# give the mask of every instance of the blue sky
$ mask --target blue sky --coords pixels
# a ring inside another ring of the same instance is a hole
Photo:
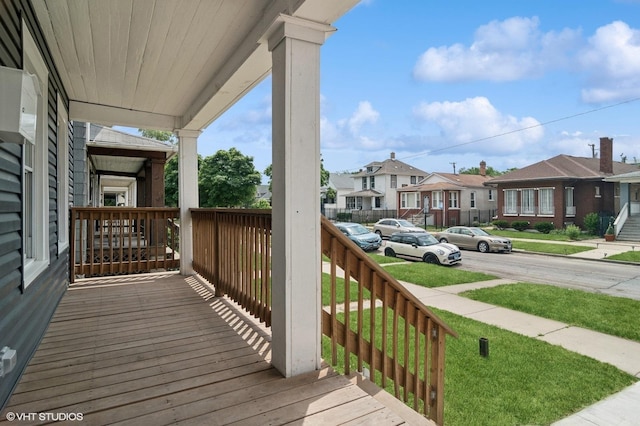
[[[527,165],[560,154],[589,157],[594,143],[597,149],[600,136],[614,138],[614,159],[640,160],[640,0],[549,0],[487,1],[365,0],[334,24],[338,30],[321,48],[321,149],[325,168],[333,172],[355,171],[372,161],[384,161],[393,150],[399,159],[428,172],[450,172],[476,166],[483,160],[499,171]],[[271,161],[271,82],[268,78],[201,134],[198,151],[205,156],[233,147],[254,158],[255,168],[262,172]]]

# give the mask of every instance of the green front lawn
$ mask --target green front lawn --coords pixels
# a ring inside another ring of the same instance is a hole
[[[468,291],[459,295],[487,303],[500,306],[584,328],[640,342],[640,301],[621,297],[617,297],[546,285],[526,283],[512,284]]]

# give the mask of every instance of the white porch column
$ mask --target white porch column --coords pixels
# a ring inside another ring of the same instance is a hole
[[[197,146],[197,139],[201,132],[200,131],[180,129],[175,131],[179,139],[178,167],[179,179],[178,187],[179,191],[180,225],[179,245],[180,249],[180,271],[181,275],[191,275],[194,273],[192,264],[193,260],[193,245],[192,222],[191,215],[188,209],[199,207],[198,186],[198,169]]]
[[[320,113],[319,70],[320,47],[333,27],[286,16],[282,16],[271,28],[268,38],[269,49],[272,53],[272,167],[272,230],[272,365],[287,377],[319,369],[321,365],[321,325],[320,172]]]

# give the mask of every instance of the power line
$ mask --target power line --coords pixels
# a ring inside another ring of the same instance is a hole
[[[635,102],[640,100],[640,96],[632,99],[625,100],[618,103],[605,106],[571,115],[525,127],[494,135],[477,139],[462,143],[448,146],[434,150],[425,151],[404,157],[401,160],[419,157],[425,155],[432,153],[439,152],[462,146],[471,144],[496,138],[524,131],[554,123],[593,113],[626,104]]]

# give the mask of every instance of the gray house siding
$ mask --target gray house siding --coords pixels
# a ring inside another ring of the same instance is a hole
[[[35,20],[31,3],[27,0],[0,0],[0,65],[15,68],[22,68],[22,20],[24,20],[39,47],[49,71],[48,116],[48,183],[49,205],[49,267],[26,288],[23,284],[22,201],[22,151],[19,145],[0,141],[0,348],[7,346],[17,351],[17,367],[0,380],[0,409],[5,405],[19,378],[36,349],[65,290],[68,282],[69,261],[68,250],[58,253],[58,228],[67,224],[58,223],[57,164],[57,100],[60,93],[64,103],[69,104],[47,48]],[[69,160],[72,165],[72,130],[69,126],[69,140],[62,141],[70,151]],[[72,168],[70,168],[70,195],[73,184]]]

